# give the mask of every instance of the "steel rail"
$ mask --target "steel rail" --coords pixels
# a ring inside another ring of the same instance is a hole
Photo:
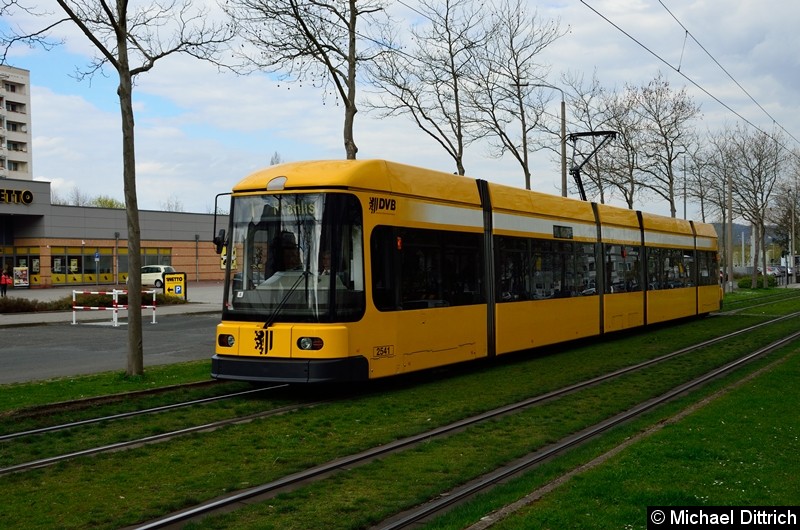
[[[726,308],[714,313],[716,315],[728,315],[737,314],[743,311],[759,307],[776,304],[797,299],[800,298],[800,290],[791,290],[797,292],[791,292],[787,294],[776,294],[760,297],[756,300],[741,300],[734,302],[729,302],[728,305],[741,304],[752,304],[736,308],[737,307]]]
[[[191,427],[127,441],[110,444],[103,446],[90,448],[74,452],[0,468],[0,476],[13,473],[44,467],[75,458],[125,449],[167,440],[181,436],[198,432],[214,430],[229,425],[245,423],[257,419],[285,413],[302,408],[317,406],[325,401],[307,403],[300,405],[290,405],[247,415]]]
[[[205,380],[159,387],[105,395],[88,397],[74,400],[57,402],[40,405],[36,405],[16,410],[9,410],[0,412],[0,418],[23,418],[46,415],[54,412],[85,409],[93,406],[119,402],[127,399],[148,396],[157,395],[179,390],[224,384],[217,380]]]
[[[157,413],[180,408],[230,399],[264,391],[289,386],[285,384],[271,387],[258,388],[234,393],[156,407],[127,412],[101,417],[93,418],[62,424],[39,428],[2,435],[0,435],[0,442],[11,440],[27,436],[59,431],[75,427],[149,414]]]

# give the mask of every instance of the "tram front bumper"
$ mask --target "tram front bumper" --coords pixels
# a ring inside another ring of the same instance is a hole
[[[211,376],[216,379],[234,380],[258,382],[311,383],[361,381],[369,379],[369,365],[367,359],[361,356],[332,359],[258,358],[215,354],[212,358]]]

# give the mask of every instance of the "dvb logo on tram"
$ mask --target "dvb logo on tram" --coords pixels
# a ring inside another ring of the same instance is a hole
[[[369,200],[369,209],[370,213],[383,213],[394,212],[396,209],[396,200],[394,199],[381,198],[375,197],[371,197]]]

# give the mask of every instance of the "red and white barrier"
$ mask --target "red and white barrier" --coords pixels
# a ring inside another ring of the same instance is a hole
[[[73,314],[72,325],[76,324],[76,315],[77,311],[92,310],[105,310],[112,311],[112,322],[114,327],[118,327],[118,315],[120,310],[128,310],[128,305],[124,304],[119,304],[119,295],[128,293],[128,290],[119,290],[115,289],[111,291],[83,291],[73,290],[72,305]],[[76,298],[78,294],[112,296],[112,307],[87,306],[78,306]],[[152,308],[152,323],[156,324],[156,290],[141,291],[144,294],[152,294],[152,305],[147,305],[143,303],[141,306],[142,309]]]

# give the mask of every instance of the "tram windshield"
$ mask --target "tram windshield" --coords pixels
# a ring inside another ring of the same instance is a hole
[[[317,322],[356,321],[363,315],[365,304],[364,288],[362,211],[358,199],[352,195],[341,193],[257,195],[234,197],[231,209],[231,230],[226,251],[227,262],[227,280],[223,318],[238,320],[263,321],[268,325],[274,322]]]

